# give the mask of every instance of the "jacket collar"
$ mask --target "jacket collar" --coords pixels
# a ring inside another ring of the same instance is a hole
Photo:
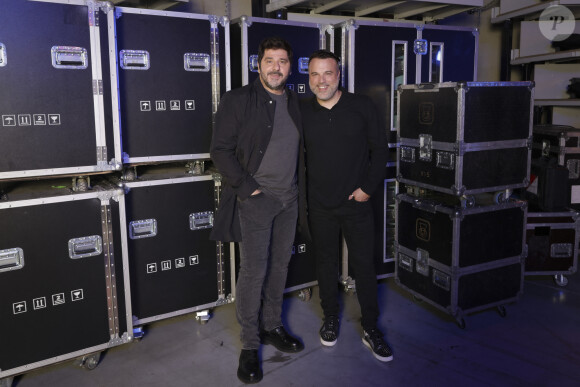
[[[268,101],[272,100],[271,96],[270,95],[264,87],[260,80],[259,76],[254,82],[254,86],[258,95],[266,101]],[[292,98],[291,93],[289,93],[287,88],[285,84],[284,89],[288,99]]]

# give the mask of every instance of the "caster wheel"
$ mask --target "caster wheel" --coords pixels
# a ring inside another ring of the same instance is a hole
[[[554,282],[559,286],[563,287],[567,285],[568,284],[568,280],[564,275],[560,274],[556,274],[555,276],[554,274]]]
[[[501,305],[497,307],[497,310],[500,316],[502,317],[506,317],[507,313],[506,308],[502,305]]]
[[[203,325],[207,324],[207,323],[211,317],[211,314],[209,310],[204,310],[196,313],[195,319],[199,324]]]
[[[353,286],[349,285],[345,285],[344,288],[344,292],[348,295],[354,295],[356,293],[356,289]]]
[[[459,328],[461,329],[465,329],[466,325],[466,324],[463,318],[460,319],[456,321],[456,322]]]
[[[310,300],[312,295],[312,290],[311,288],[308,288],[300,290],[298,296],[300,300],[306,302]]]
[[[145,331],[143,327],[142,326],[138,326],[133,328],[133,340],[136,341],[140,341],[145,335]]]
[[[93,370],[98,366],[100,359],[101,355],[102,354],[98,353],[96,354],[88,355],[81,358],[77,360],[76,364],[82,368],[86,369],[87,370]]]

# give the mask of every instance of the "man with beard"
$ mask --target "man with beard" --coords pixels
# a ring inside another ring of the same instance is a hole
[[[339,315],[338,292],[339,234],[341,230],[348,246],[349,261],[356,274],[356,288],[362,316],[363,342],[378,360],[385,362],[391,361],[393,356],[377,325],[379,313],[377,298],[377,281],[373,257],[374,220],[369,199],[379,184],[383,182],[387,156],[386,134],[381,128],[376,110],[370,98],[362,95],[356,95],[339,88],[340,73],[339,60],[332,52],[321,50],[312,53],[309,62],[309,85],[315,96],[301,103],[305,139],[308,187],[308,204],[310,228],[317,264],[317,276],[324,319],[320,334],[321,343],[326,346],[335,346],[339,330]]]
[[[260,43],[258,55],[259,75],[255,82],[224,94],[217,111],[210,155],[224,180],[222,196],[216,215],[211,239],[240,242],[240,265],[236,288],[236,312],[241,331],[242,348],[237,374],[243,383],[258,383],[263,376],[258,355],[260,342],[273,345],[282,352],[299,352],[304,348],[303,344],[285,330],[281,318],[283,295],[296,227],[298,212],[306,226],[306,210],[304,197],[299,198],[305,191],[297,186],[304,184],[304,159],[301,120],[297,95],[284,87],[290,72],[293,52],[288,42],[279,38],[266,38]]]

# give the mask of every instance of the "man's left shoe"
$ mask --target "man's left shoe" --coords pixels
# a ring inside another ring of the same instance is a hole
[[[368,347],[373,353],[374,357],[380,361],[384,362],[388,362],[393,360],[392,352],[388,345],[385,342],[383,338],[383,334],[377,329],[364,330],[364,335],[362,340],[364,345]]]
[[[304,349],[304,345],[296,338],[287,333],[283,326],[281,326],[269,331],[262,330],[261,333],[262,342],[265,344],[271,344],[279,350],[283,352],[299,352]]]

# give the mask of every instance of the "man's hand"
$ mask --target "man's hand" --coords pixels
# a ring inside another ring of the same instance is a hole
[[[369,200],[370,196],[363,191],[362,190],[361,188],[356,189],[350,196],[349,194],[349,200],[351,200],[353,199],[358,202],[365,202]]]
[[[257,189],[250,195],[253,196],[257,195],[261,193],[261,190]]]

